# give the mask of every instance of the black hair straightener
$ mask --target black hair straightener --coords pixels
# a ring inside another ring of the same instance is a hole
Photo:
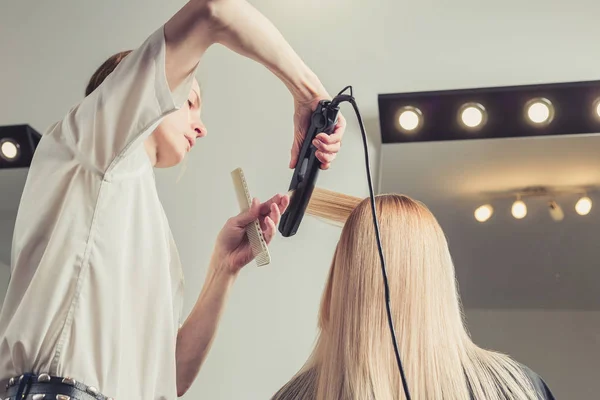
[[[288,191],[293,191],[288,208],[281,217],[279,225],[279,231],[285,237],[290,237],[295,235],[300,225],[313,192],[320,168],[321,163],[316,156],[317,149],[312,143],[319,133],[332,134],[337,122],[339,110],[339,104],[334,101],[324,100],[320,101],[315,111],[313,111],[310,122],[310,126],[306,134],[298,159]]]
[[[397,362],[401,376],[404,392],[407,400],[411,400],[399,352],[391,314],[389,290],[384,254],[382,249],[371,177],[366,133],[360,112],[352,93],[352,87],[348,86],[330,101],[326,100],[321,101],[311,115],[310,125],[302,146],[289,188],[292,193],[289,206],[281,217],[278,230],[285,237],[290,237],[296,234],[300,225],[313,192],[321,164],[315,154],[317,149],[312,143],[316,136],[320,133],[332,134],[337,122],[339,111],[339,105],[344,102],[348,102],[352,104],[359,123],[363,139],[367,175],[370,194],[372,212],[385,289],[386,309]],[[350,88],[350,95],[342,94]]]

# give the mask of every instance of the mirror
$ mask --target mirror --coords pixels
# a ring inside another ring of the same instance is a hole
[[[447,236],[456,271],[468,327],[474,342],[482,347],[506,353],[530,367],[543,377],[557,398],[587,399],[596,397],[595,381],[600,370],[597,363],[600,357],[600,253],[596,245],[600,232],[600,137],[593,135],[567,135],[556,136],[435,141],[404,143],[383,143],[379,193],[393,192],[405,194],[426,204],[438,219]],[[405,114],[403,122],[409,127],[411,115]]]

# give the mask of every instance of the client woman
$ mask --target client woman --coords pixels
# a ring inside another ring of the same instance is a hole
[[[376,204],[390,288],[391,308],[400,352],[411,396],[415,400],[480,400],[530,399],[553,400],[553,396],[543,380],[534,372],[503,354],[482,349],[472,342],[466,330],[456,284],[454,267],[444,233],[431,212],[420,203],[402,195],[383,195],[377,197]],[[272,398],[276,400],[302,399],[381,400],[405,398],[391,340],[384,304],[384,291],[369,199],[363,200],[329,193],[329,198],[320,205],[310,201],[309,214],[339,222],[346,220],[333,260],[321,304],[319,320],[320,331],[314,351],[305,366]],[[316,198],[323,198],[323,191]]]

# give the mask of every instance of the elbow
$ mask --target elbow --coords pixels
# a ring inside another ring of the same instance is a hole
[[[230,21],[232,17],[239,5],[243,0],[190,0],[194,4],[195,14],[198,21],[202,21],[209,27],[208,31],[214,42],[220,42],[226,32],[231,25]]]
[[[185,395],[188,391],[190,389],[191,385],[190,383],[183,383],[178,381],[177,384],[177,397],[181,397]]]

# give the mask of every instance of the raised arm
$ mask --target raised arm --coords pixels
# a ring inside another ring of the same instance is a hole
[[[283,82],[294,97],[295,107],[294,123],[295,128],[290,167],[294,168],[298,153],[308,125],[310,114],[320,99],[331,98],[318,78],[295,52],[275,26],[246,0],[190,0],[165,26],[165,35],[167,46],[167,64],[166,71],[169,84],[172,88],[177,87],[196,66],[207,48],[216,43],[221,44],[241,55],[258,62],[267,68]],[[341,139],[345,129],[345,120],[341,116],[339,125],[331,136],[323,135],[319,136],[317,156],[326,169],[339,150]]]
[[[259,62],[281,79],[295,97],[311,100],[317,97],[327,95],[326,91],[317,77],[303,62],[272,23],[250,4],[244,0],[190,0],[165,26],[165,36],[167,44],[167,76],[170,86],[177,87],[189,72],[193,70],[208,47],[215,43],[221,44],[241,55]]]

